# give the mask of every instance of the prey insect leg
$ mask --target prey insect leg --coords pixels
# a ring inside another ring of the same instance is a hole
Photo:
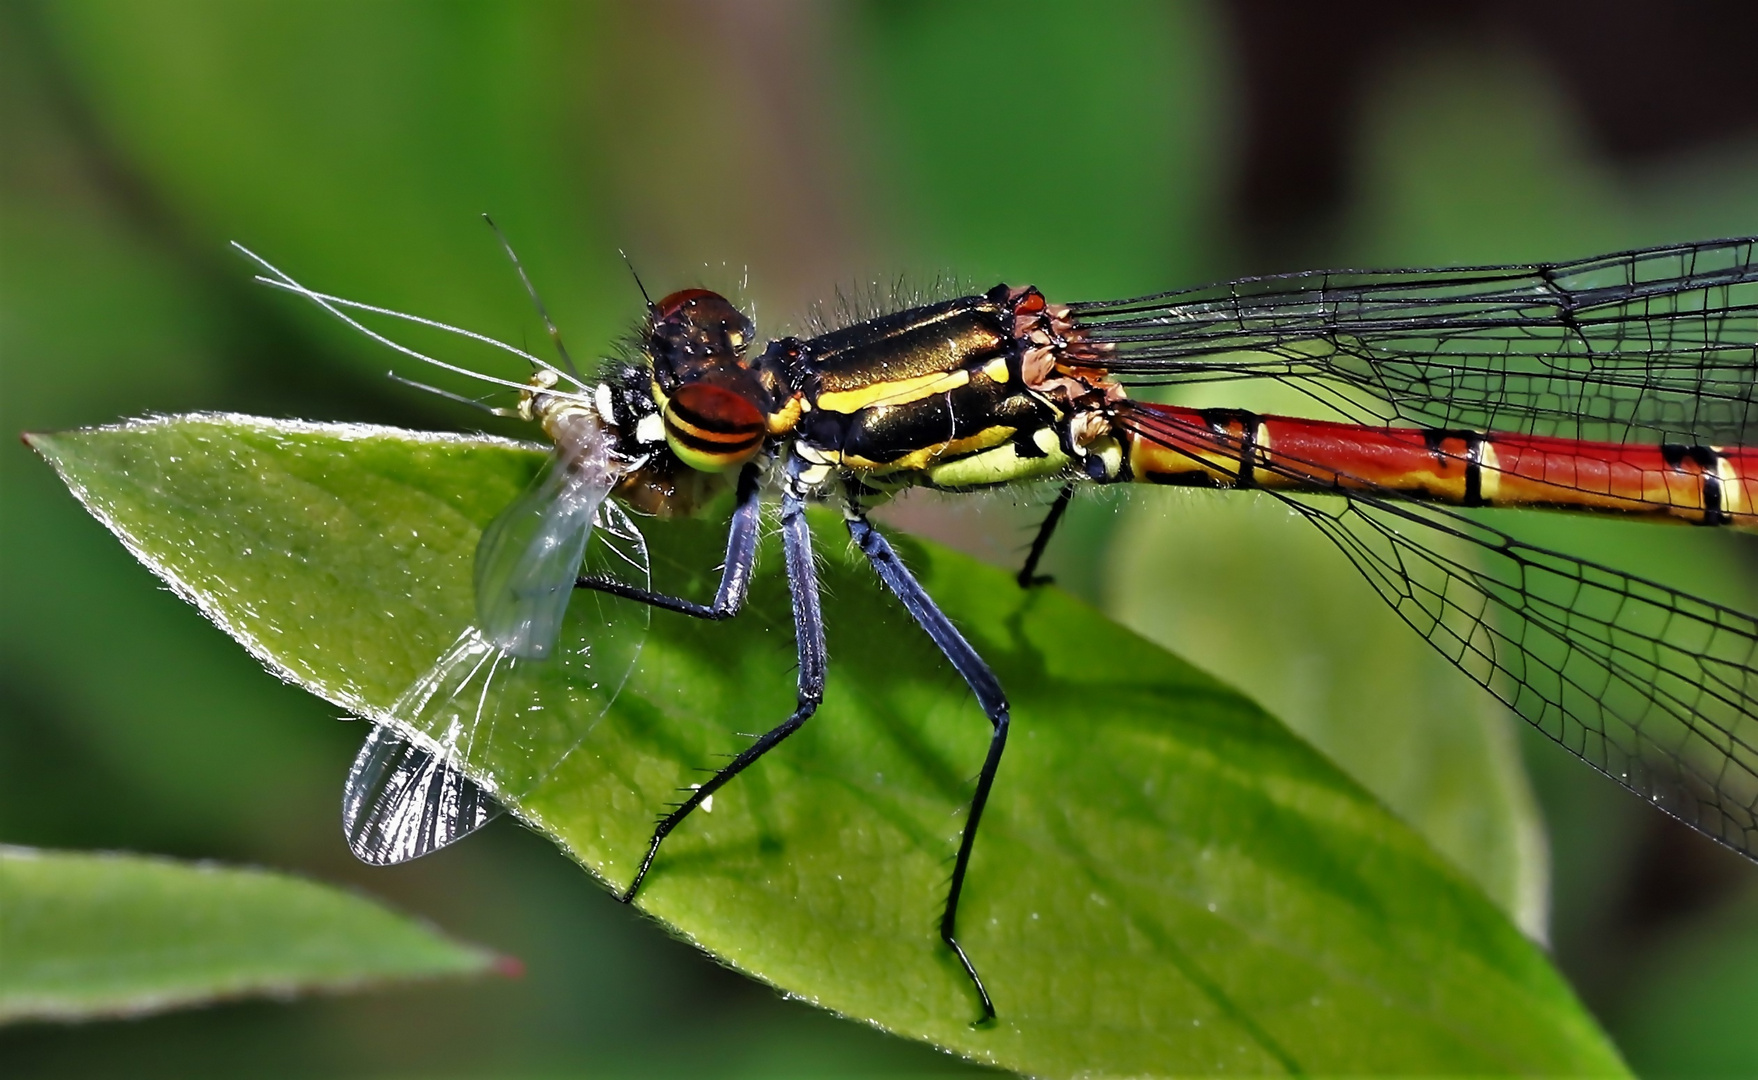
[[[956,938],[956,919],[958,906],[978,828],[1005,746],[1009,725],[1009,711],[1004,691],[991,669],[923,589],[880,533],[862,516],[853,516],[846,521],[849,532],[884,584],[894,594],[967,683],[993,727],[991,740],[977,783],[959,845],[940,928],[942,939],[956,956],[979,996],[985,1021],[993,1020],[997,1013],[979,974]]]
[[[822,702],[825,680],[826,650],[817,579],[803,499],[789,491],[782,501],[781,528],[794,617],[798,666],[796,709],[790,717],[754,742],[659,821],[643,861],[621,900],[629,903],[638,891],[664,839],[693,811],[738,774],[801,727]],[[737,594],[742,601],[744,585],[740,583]]]

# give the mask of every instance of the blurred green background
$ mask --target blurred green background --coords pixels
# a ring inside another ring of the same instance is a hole
[[[481,416],[385,381],[389,357],[288,298],[256,287],[224,242],[243,241],[314,287],[450,320],[518,343],[542,333],[478,213],[492,211],[520,251],[576,354],[603,354],[641,311],[620,247],[657,292],[698,284],[739,291],[767,334],[801,327],[814,304],[1009,280],[1067,299],[1140,293],[1229,275],[1327,265],[1433,264],[1573,256],[1644,243],[1758,232],[1758,97],[1749,85],[1758,24],[1750,5],[1464,4],[1421,15],[1399,5],[680,2],[646,4],[8,3],[0,25],[0,428],[47,429],[192,408],[473,429]],[[968,1071],[957,1061],[789,1002],[668,938],[506,819],[457,849],[392,871],[354,865],[337,827],[340,781],[362,734],[312,697],[278,683],[131,560],[21,446],[1,453],[0,842],[144,851],[283,867],[364,889],[528,963],[525,978],[281,1004],[253,1003],[124,1023],[0,1031],[6,1075],[893,1075]],[[1061,583],[1255,694],[1420,826],[1554,954],[1643,1075],[1758,1075],[1758,870],[1655,814],[1515,724],[1395,627],[1338,556],[1253,500],[1156,493],[1079,502],[1050,562]],[[1757,609],[1750,538],[1537,518],[1514,526],[1557,545]],[[1039,510],[1024,499],[908,500],[889,520],[1011,564]]]

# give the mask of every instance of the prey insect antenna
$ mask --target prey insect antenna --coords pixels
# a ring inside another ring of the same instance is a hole
[[[509,417],[518,415],[515,410],[490,406],[483,401],[404,377],[393,371],[387,371],[386,375],[393,381],[466,405],[479,409],[495,416]]]
[[[540,317],[567,371],[577,379],[579,372],[564,344],[558,330],[511,244],[489,214],[485,213],[481,216],[494,233],[508,256]]]
[[[385,337],[344,313],[340,308],[348,308],[399,319],[456,334],[511,353],[573,382],[583,391],[585,384],[526,352],[487,336],[429,319],[314,291],[302,285],[235,240],[231,245],[274,277],[257,276],[256,280],[265,285],[302,295],[363,335],[394,350],[433,366],[488,383],[522,391],[527,389],[528,384],[499,378],[433,358]],[[552,391],[588,404],[586,395]]]

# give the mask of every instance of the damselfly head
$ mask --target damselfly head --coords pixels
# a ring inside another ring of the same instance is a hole
[[[674,292],[652,306],[644,346],[651,365],[651,388],[668,448],[685,467],[704,473],[735,472],[759,453],[770,431],[768,419],[787,398],[786,385],[771,375],[761,356],[755,362],[745,354],[755,335],[752,321],[723,296],[702,288]]]
[[[636,335],[632,356],[601,371],[599,384],[588,394],[602,423],[615,434],[618,454],[634,464],[616,488],[617,495],[636,511],[662,516],[691,514],[729,487],[739,467],[760,453],[768,433],[766,420],[776,395],[745,354],[755,335],[751,320],[727,299],[706,289],[678,291],[651,305]],[[533,418],[544,408],[556,382],[538,385],[536,378],[527,393]]]

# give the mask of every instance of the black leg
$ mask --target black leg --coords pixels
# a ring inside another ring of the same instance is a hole
[[[596,590],[693,617],[717,621],[733,617],[740,611],[747,596],[756,556],[761,518],[759,470],[755,464],[746,467],[740,477],[736,506],[731,519],[721,581],[712,604],[706,605],[678,597],[630,586],[603,576],[580,576],[575,587]]]
[[[1055,530],[1058,526],[1072,498],[1074,486],[1071,482],[1062,487],[1040,526],[1031,546],[1025,563],[1016,577],[1021,589],[1048,583],[1053,579],[1047,576],[1036,576],[1035,571]]]
[[[645,856],[631,884],[620,898],[625,904],[635,897],[664,839],[693,811],[738,774],[801,727],[822,701],[826,667],[826,649],[812,547],[802,499],[790,493],[783,498],[781,519],[786,565],[792,597],[798,663],[797,704],[794,713],[784,722],[762,736],[658,822]]]
[[[967,683],[992,725],[992,738],[977,783],[958,850],[940,928],[942,938],[960,962],[979,995],[985,1022],[997,1016],[993,1004],[981,978],[956,938],[956,913],[979,825],[1004,750],[1009,724],[1009,711],[1004,692],[990,668],[933,601],[882,536],[862,517],[850,517],[846,527],[885,585],[892,591]]]

